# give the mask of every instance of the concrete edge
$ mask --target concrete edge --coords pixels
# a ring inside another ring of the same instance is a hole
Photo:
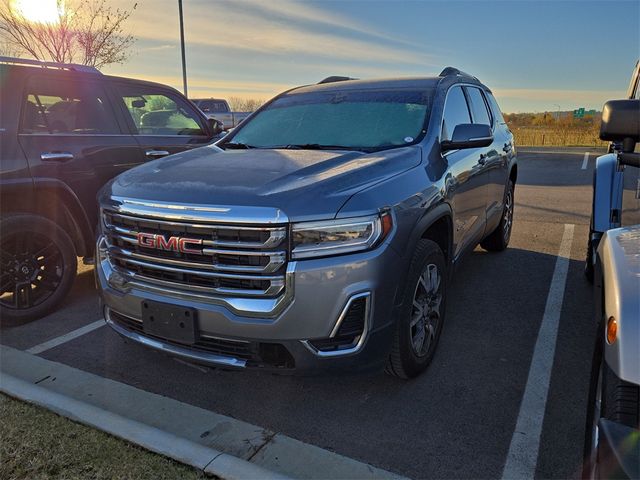
[[[160,430],[52,391],[17,378],[3,372],[0,378],[0,391],[10,396],[47,409],[67,418],[97,429],[161,455],[191,466],[208,474],[212,474],[228,480],[243,479],[272,479],[276,480],[290,478],[263,468],[247,461]]]

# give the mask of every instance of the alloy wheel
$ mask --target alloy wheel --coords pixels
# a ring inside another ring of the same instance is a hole
[[[54,293],[62,280],[64,269],[64,265],[62,253],[56,244],[49,238],[44,235],[25,231],[8,234],[1,240],[0,247],[0,304],[9,309],[22,310],[34,307],[42,303]]]
[[[435,346],[435,339],[441,318],[442,294],[442,278],[439,270],[437,266],[433,264],[428,264],[420,276],[415,289],[411,314],[410,329],[410,335],[413,352],[419,357],[423,357],[429,354]]]
[[[513,202],[513,191],[512,189],[507,192],[505,203],[503,217],[503,232],[504,240],[508,241],[510,237],[513,220],[514,207]]]

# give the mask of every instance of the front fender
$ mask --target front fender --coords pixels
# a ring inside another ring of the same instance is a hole
[[[620,218],[612,218],[612,212],[616,210],[620,211],[622,198],[623,172],[619,171],[617,155],[613,153],[597,157],[594,178],[593,207],[593,231],[599,233],[603,233],[612,228],[616,228],[620,226]]]

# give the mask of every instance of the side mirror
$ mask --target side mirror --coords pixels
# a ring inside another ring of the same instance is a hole
[[[441,143],[441,148],[443,152],[452,150],[483,147],[488,146],[493,142],[493,135],[490,126],[481,124],[460,124],[455,127],[451,140],[443,140]]]
[[[220,134],[224,131],[223,124],[223,123],[213,118],[208,118],[207,121],[211,132],[213,136],[216,136]]]
[[[143,99],[137,99],[132,101],[132,107],[135,108],[144,108],[146,105],[146,101]]]
[[[613,100],[606,102],[603,108],[602,119],[600,129],[600,139],[610,141],[622,141],[623,153],[632,153],[635,148],[635,144],[640,141],[640,100],[629,99],[631,100]]]

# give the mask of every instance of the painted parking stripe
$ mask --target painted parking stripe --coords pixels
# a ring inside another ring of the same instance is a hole
[[[31,354],[39,354],[89,333],[107,324],[101,319],[77,329],[31,348],[25,351]]]
[[[590,157],[590,152],[585,152],[583,161],[581,169],[584,170],[586,170],[588,165],[589,155]]]
[[[533,479],[535,475],[543,423],[554,358],[559,322],[561,313],[575,225],[565,223],[563,236],[555,266],[542,321],[535,346],[525,390],[502,476],[503,479]]]

